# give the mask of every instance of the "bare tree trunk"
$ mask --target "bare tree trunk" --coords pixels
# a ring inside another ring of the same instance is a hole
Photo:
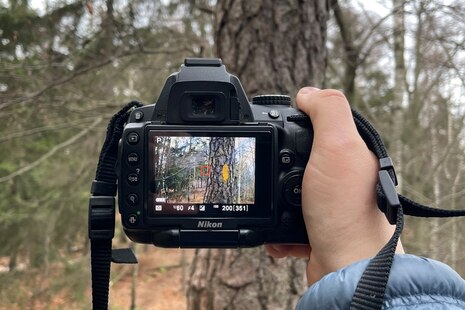
[[[210,142],[209,161],[209,165],[211,168],[207,182],[204,200],[205,203],[228,203],[232,202],[233,194],[233,180],[230,173],[234,170],[233,156],[234,148],[234,137],[212,137]]]
[[[332,7],[334,14],[335,19],[339,29],[345,53],[344,69],[344,73],[343,82],[344,92],[349,102],[354,103],[355,101],[355,81],[357,68],[359,64],[359,59],[360,47],[355,46],[353,35],[350,27],[347,23],[345,19],[344,14],[340,7],[338,0],[332,0]]]
[[[436,259],[440,259],[441,250],[440,233],[440,222],[439,218],[431,218],[430,221],[431,228],[430,231],[431,236],[429,246],[429,254],[432,258]],[[431,161],[433,168],[438,164],[439,150],[438,151],[439,146],[437,134],[435,126],[431,126],[430,130],[432,147],[431,152]],[[434,207],[438,207],[438,203],[441,196],[441,190],[440,185],[439,176],[436,172],[433,176],[433,203]]]
[[[450,264],[452,268],[456,269],[459,258],[457,254],[460,243],[459,240],[458,225],[456,217],[451,219],[452,222],[451,235],[450,254],[451,252]],[[457,186],[460,182],[461,177],[465,169],[461,168],[457,173],[452,184],[451,193],[452,198],[451,203],[451,209],[457,209],[456,203],[457,199],[456,197],[457,193]],[[459,167],[464,167],[464,161],[459,162]]]
[[[17,262],[17,256],[18,252],[15,248],[15,250],[13,250],[9,257],[9,262],[8,267],[9,267],[8,271],[11,272],[15,271],[16,270]]]
[[[458,250],[460,246],[460,236],[458,227],[457,218],[452,218],[451,238],[450,249],[450,265],[453,269],[457,269],[458,265],[458,262],[461,257],[458,256]],[[458,162],[458,169],[454,169],[454,171],[457,170],[454,179],[453,177],[452,185],[450,193],[451,197],[451,209],[457,209],[457,191],[463,175],[465,171],[465,165],[464,158],[461,158]],[[447,115],[447,144],[450,145],[454,141],[453,134],[453,121],[450,112]]]
[[[103,36],[99,52],[103,55],[107,57],[111,56],[113,46],[114,30],[115,26],[113,13],[114,14],[114,0],[106,0],[106,14],[103,20],[102,29],[103,27]]]
[[[217,5],[215,22],[216,26],[215,39],[217,54],[227,65],[230,71],[238,75],[242,82],[245,89],[249,96],[276,92],[294,95],[300,87],[310,85],[320,87],[324,84],[326,63],[326,22],[328,18],[328,0],[323,0],[275,3],[271,0],[258,0],[254,1],[240,0],[219,0]]]
[[[409,146],[408,153],[418,148],[418,141],[420,141],[421,131],[419,124],[420,112],[420,108],[423,103],[420,99],[421,88],[420,78],[422,70],[423,58],[422,52],[424,25],[423,20],[424,10],[423,5],[420,0],[415,16],[416,20],[414,49],[412,51],[415,62],[413,70],[413,76],[410,78],[411,84],[408,89],[404,89],[408,95],[408,106],[404,112],[401,137],[400,140],[405,143],[405,147]],[[411,238],[405,234],[403,239],[407,248],[415,248],[420,249],[419,244],[423,244],[426,249],[429,241],[429,224],[426,224],[419,219],[406,217],[407,226],[411,226],[412,234]],[[393,160],[396,165],[397,175],[400,176],[400,171],[404,175],[404,179],[400,179],[399,192],[402,193],[405,187],[404,183],[408,179],[413,183],[412,179],[417,178],[419,174],[417,165],[408,165],[412,160],[407,157],[401,159],[400,163],[397,162],[398,159],[395,151]],[[393,2],[394,10],[397,2]],[[410,178],[405,176],[410,174]],[[401,166],[397,167],[398,163]]]
[[[404,42],[405,30],[404,22],[405,0],[393,0],[394,20],[394,33],[393,31],[394,41],[395,79],[393,102],[393,130],[392,134],[394,161],[397,174],[399,192],[402,192],[402,171],[403,164],[402,160],[403,154],[403,145],[402,137],[404,120],[404,106],[406,75],[404,56],[404,52],[405,46]]]
[[[424,22],[425,6],[424,1],[419,1],[418,8],[416,13],[417,25],[415,31],[415,40],[414,57],[415,61],[412,84],[412,92],[408,94],[410,95],[409,101],[408,112],[405,118],[405,127],[408,130],[404,130],[404,141],[416,141],[418,134],[414,131],[408,131],[409,128],[414,129],[419,127],[419,116],[421,108],[423,104],[421,96],[421,81],[420,81],[424,60],[422,51],[424,47]]]
[[[137,286],[138,266],[138,264],[135,264],[131,266],[132,270],[131,275],[131,302],[130,309],[132,310],[136,310],[137,308],[136,300],[137,292],[136,294]],[[137,248],[136,244],[132,243],[131,243],[130,247],[132,248],[135,254],[137,254]]]
[[[216,26],[215,37],[218,55],[228,67],[229,71],[237,74],[249,96],[271,93],[280,93],[294,96],[300,87],[309,85],[319,87],[324,86],[324,76],[326,65],[326,22],[328,18],[328,0],[285,2],[276,3],[271,0],[248,1],[244,0],[219,0],[216,9]],[[305,261],[290,259],[275,260],[267,255],[261,247],[250,249],[198,249],[193,260],[188,292],[188,309],[293,309],[305,288]]]

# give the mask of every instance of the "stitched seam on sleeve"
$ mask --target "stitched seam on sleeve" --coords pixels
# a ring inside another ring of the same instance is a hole
[[[398,305],[388,306],[383,306],[383,309],[394,309],[399,307],[412,306],[435,304],[447,305],[456,306],[465,306],[465,300],[460,299],[455,296],[446,295],[416,294],[411,295],[407,295],[390,299],[390,303],[404,298],[413,298],[432,297],[436,297],[442,300],[434,301],[426,301],[422,302],[422,300],[412,301],[408,304],[404,303]]]

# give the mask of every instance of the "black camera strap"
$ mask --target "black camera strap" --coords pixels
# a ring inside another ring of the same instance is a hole
[[[120,263],[137,263],[135,256],[130,249],[112,249],[112,242],[115,226],[115,198],[117,190],[117,178],[115,170],[118,151],[118,143],[121,137],[130,112],[136,107],[142,106],[140,102],[134,101],[128,104],[112,118],[108,126],[105,142],[102,148],[96,173],[96,177],[93,182],[91,191],[92,195],[89,201],[89,220],[88,224],[91,247],[92,301],[94,310],[108,310],[108,298],[111,262]],[[371,261],[362,276],[357,286],[350,308],[359,310],[381,309],[396,247],[403,228],[403,214],[422,217],[448,217],[465,216],[465,210],[444,210],[432,208],[419,204],[397,193],[395,188],[397,180],[393,164],[379,135],[369,122],[357,112],[352,110],[354,121],[361,136],[369,148],[377,157],[380,163],[379,180],[377,188],[378,206],[385,213],[390,224],[396,224],[395,232],[389,241]]]
[[[117,177],[115,169],[118,151],[118,144],[123,132],[124,126],[128,119],[129,113],[133,108],[142,106],[140,102],[134,101],[128,104],[120,111],[112,117],[107,128],[106,138],[101,150],[95,178],[92,184],[91,193],[89,204],[88,226],[91,249],[92,296],[93,310],[104,310],[108,309],[108,298],[111,262],[122,263],[137,263],[135,256],[129,249],[112,250],[112,240],[114,236],[115,222],[115,198],[117,191]]]

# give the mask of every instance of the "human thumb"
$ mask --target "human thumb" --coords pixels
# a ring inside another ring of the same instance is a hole
[[[321,90],[311,87],[303,87],[298,93],[296,97],[297,107],[309,116],[311,120],[315,136],[315,143],[320,140],[329,138],[334,143],[343,142],[339,140],[345,140],[360,139],[353,118],[348,101],[342,92],[332,89]]]

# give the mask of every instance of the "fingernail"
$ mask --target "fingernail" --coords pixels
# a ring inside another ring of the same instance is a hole
[[[318,91],[321,89],[314,87],[305,87],[301,89],[300,90],[299,92],[303,94],[307,94],[313,92]]]

